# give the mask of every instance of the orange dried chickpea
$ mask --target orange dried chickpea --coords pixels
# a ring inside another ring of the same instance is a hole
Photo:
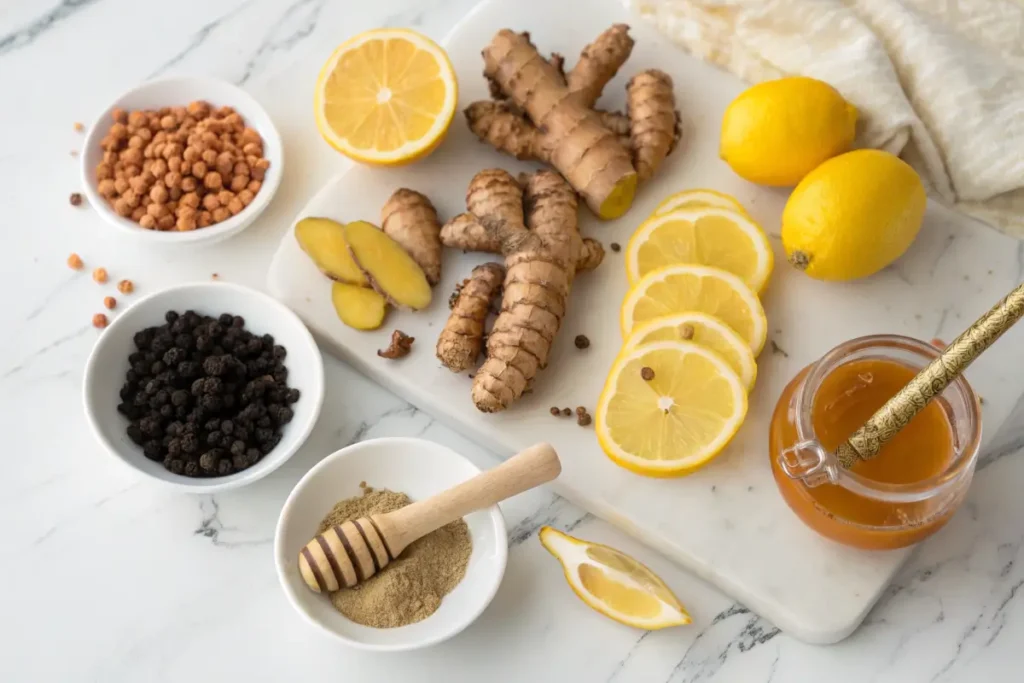
[[[81,270],[84,265],[81,259],[77,253],[71,253],[67,260],[67,264],[71,269],[76,270]]]
[[[102,313],[98,313],[93,315],[92,322],[93,326],[98,329],[104,329],[108,324],[108,319],[106,315]]]
[[[131,280],[124,279],[118,282],[117,287],[118,291],[124,294],[131,294],[134,290],[134,286]]]
[[[95,282],[102,284],[107,282],[108,278],[108,274],[105,268],[101,267],[94,269],[92,276]]]
[[[111,296],[106,296],[103,301],[104,306],[109,310],[113,310],[116,306],[116,299]]]
[[[242,116],[230,107],[215,108],[203,101],[194,101],[185,106],[163,107],[156,110],[113,111],[111,124],[102,140],[103,158],[96,168],[97,185],[100,193],[119,215],[130,218],[146,229],[171,230],[190,230],[215,224],[241,212],[255,199],[270,164],[264,156],[262,136],[253,128],[247,127]]]

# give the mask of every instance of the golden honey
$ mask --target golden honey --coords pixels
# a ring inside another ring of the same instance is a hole
[[[813,530],[839,543],[866,549],[888,549],[908,546],[934,533],[946,523],[963,499],[973,473],[980,434],[980,415],[977,399],[965,379],[961,377],[921,411],[871,460],[859,461],[850,471],[838,467],[833,451],[938,353],[932,346],[913,339],[891,336],[861,338],[841,345],[794,378],[780,396],[771,424],[769,439],[771,467],[781,494],[795,514]]]

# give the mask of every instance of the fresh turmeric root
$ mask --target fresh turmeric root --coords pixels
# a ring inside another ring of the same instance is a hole
[[[635,76],[627,88],[627,116],[593,109],[605,86],[628,58],[633,45],[626,25],[618,24],[608,29],[584,49],[576,66],[566,74],[561,56],[542,57],[527,35],[501,29],[484,50],[485,74],[498,101],[474,102],[464,111],[469,127],[480,139],[517,158],[538,160],[554,166],[577,190],[594,213],[604,219],[620,217],[631,205],[638,181],[648,180],[675,146],[680,134],[671,79],[665,73],[651,69]]]
[[[521,396],[538,371],[546,365],[550,350],[564,315],[572,282],[582,259],[591,264],[595,256],[583,257],[584,245],[577,228],[577,203],[575,191],[560,175],[551,171],[539,171],[525,178],[525,189],[507,171],[488,169],[477,174],[471,182],[467,194],[467,213],[457,217],[441,228],[441,239],[446,246],[503,253],[505,257],[505,276],[501,307],[486,344],[486,360],[474,376],[472,398],[477,408],[484,412],[496,412],[505,409]]]
[[[431,289],[423,270],[401,245],[375,226],[363,221],[354,221],[344,226],[344,238],[353,259],[365,276],[373,289],[385,296],[388,302],[398,307],[415,310],[426,308],[431,302]]]
[[[475,366],[483,345],[484,327],[492,302],[500,291],[505,268],[499,263],[486,263],[473,269],[469,278],[461,283],[451,301],[451,313],[438,339],[436,350],[437,357],[445,367],[454,372],[462,372]]]
[[[405,249],[421,268],[430,284],[435,286],[440,280],[441,276],[442,246],[439,238],[440,224],[435,208],[427,197],[420,193],[406,188],[400,188],[394,192],[381,209],[381,229]]]

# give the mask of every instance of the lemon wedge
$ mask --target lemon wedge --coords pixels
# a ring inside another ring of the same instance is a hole
[[[671,314],[694,311],[706,313],[719,319],[740,335],[748,344],[756,358],[765,344],[767,333],[767,322],[762,305],[756,294],[736,275],[714,267],[684,264],[664,267],[648,273],[627,293],[620,310],[620,322],[623,338],[628,338],[634,327],[641,323]]]
[[[747,390],[739,376],[720,355],[700,345],[686,341],[662,341],[646,344],[620,353],[609,374],[595,410],[595,430],[601,448],[614,462],[632,471],[649,476],[677,476],[690,473],[706,464],[722,451],[737,432],[747,413]]]
[[[441,142],[453,118],[458,97],[455,73],[446,52],[429,38],[408,29],[378,29],[359,34],[337,48],[321,70],[316,86],[314,102],[317,128],[325,140],[337,150],[359,162],[381,165],[395,165],[407,163],[426,155]]]
[[[610,547],[577,539],[545,525],[539,532],[540,542],[562,565],[567,582],[580,599],[596,611],[625,625],[647,630],[654,630],[691,623],[691,619],[683,606],[662,580],[642,563]]]
[[[682,208],[692,208],[715,207],[733,210],[746,215],[746,209],[732,196],[712,189],[692,189],[678,192],[664,199],[655,209],[652,215],[658,215]]]
[[[699,264],[723,269],[740,277],[757,293],[764,288],[773,269],[774,259],[771,246],[765,233],[757,223],[744,214],[731,209],[712,207],[690,207],[657,214],[644,221],[633,235],[626,249],[625,261],[629,283],[634,284],[646,274],[661,267],[676,264]]]
[[[747,390],[751,390],[756,380],[757,368],[754,356],[747,342],[723,322],[711,315],[694,311],[690,311],[657,318],[636,326],[623,346],[621,352],[627,352],[639,346],[659,341],[691,341],[717,352],[736,371]]]

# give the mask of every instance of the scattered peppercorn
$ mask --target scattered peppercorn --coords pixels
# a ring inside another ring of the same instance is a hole
[[[93,326],[98,329],[104,329],[108,324],[108,319],[106,315],[102,313],[98,313],[93,315],[92,322]]]
[[[135,351],[128,356],[129,367],[117,410],[128,419],[126,433],[148,459],[161,462],[168,471],[190,477],[222,476],[246,469],[267,455],[282,439],[282,427],[295,417],[291,405],[300,399],[300,390],[287,386],[286,350],[269,335],[257,336],[244,328],[244,319],[226,313],[216,318],[189,311],[182,313],[168,311],[163,325],[140,330],[133,337]]]
[[[131,294],[134,290],[134,286],[131,280],[124,279],[118,282],[117,287],[118,291],[124,294]]]
[[[116,306],[116,300],[113,296],[108,296],[103,299],[104,306],[108,309],[113,310]]]
[[[610,242],[610,247],[613,252],[618,252],[622,249],[621,248],[620,244],[616,242],[612,242],[611,244]]]
[[[108,274],[105,268],[99,267],[94,270],[92,276],[95,282],[102,284],[107,282],[108,278]]]
[[[69,201],[72,206],[80,206],[83,202],[83,197],[81,193],[77,192],[70,193]]]
[[[590,342],[589,338],[584,335],[580,334],[575,337],[574,341],[576,348],[581,349],[585,349],[590,346]]]
[[[590,425],[592,421],[592,417],[586,413],[577,416],[577,424],[584,427]]]
[[[71,253],[67,260],[67,264],[70,268],[74,270],[78,270],[82,269],[84,264],[81,259],[77,253]]]
[[[688,323],[684,323],[680,328],[680,333],[681,339],[686,340],[692,340],[695,334],[695,329],[692,325]]]
[[[645,381],[649,381],[654,378],[655,374],[652,368],[645,366],[641,370],[641,376]]]
[[[572,411],[570,407],[566,407],[562,409],[562,415],[566,417],[568,417],[572,415]]]
[[[556,406],[552,406],[549,410],[550,414],[554,416],[561,416],[561,410]]]

